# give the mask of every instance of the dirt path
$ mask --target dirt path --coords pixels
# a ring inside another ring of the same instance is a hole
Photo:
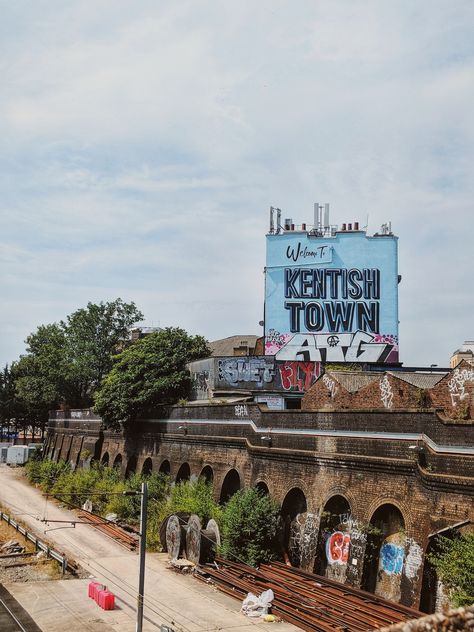
[[[135,630],[136,597],[138,570],[138,555],[128,551],[87,525],[78,525],[74,528],[65,523],[41,522],[45,520],[70,520],[75,518],[73,513],[45,500],[40,491],[30,486],[23,477],[22,470],[0,465],[0,502],[9,507],[15,516],[22,519],[36,533],[52,542],[56,547],[77,561],[95,577],[107,585],[117,596],[118,610],[109,613],[97,610],[106,626],[100,627],[76,627],[77,630],[117,630],[127,632]],[[166,554],[148,554],[146,566],[145,611],[144,632],[158,631],[160,624],[166,624],[178,632],[201,632],[215,630],[232,630],[236,632],[255,632],[255,625],[272,625],[251,621],[239,613],[240,603],[187,576],[179,575],[166,568]],[[27,590],[24,585],[15,591],[15,596],[25,606],[28,602]],[[297,628],[285,623],[275,624],[279,632],[295,632]],[[62,621],[63,627],[43,627],[37,617],[37,622],[45,632],[69,629]],[[84,607],[90,608],[83,582],[77,582],[84,594]],[[69,585],[69,592],[76,581],[59,583]],[[79,605],[74,611],[80,612]]]

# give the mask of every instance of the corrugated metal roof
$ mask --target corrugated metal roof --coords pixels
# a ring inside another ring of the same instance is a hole
[[[431,389],[447,375],[447,373],[421,373],[397,371],[388,371],[387,373],[394,377],[406,382],[418,388],[425,389]]]
[[[380,374],[369,372],[345,372],[347,371],[334,372],[330,371],[329,374],[346,390],[351,393],[356,392],[361,389],[376,381],[380,378]]]

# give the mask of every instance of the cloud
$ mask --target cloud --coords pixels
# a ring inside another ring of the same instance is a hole
[[[5,7],[0,27],[2,83],[0,90],[1,275],[0,286],[5,306],[0,317],[0,361],[12,361],[23,351],[23,338],[40,323],[58,320],[88,301],[120,297],[137,302],[149,321],[181,325],[212,338],[239,333],[258,333],[263,310],[263,268],[268,206],[275,203],[298,221],[311,221],[313,201],[330,201],[333,221],[368,220],[371,233],[389,219],[400,238],[400,309],[402,360],[407,364],[447,364],[451,351],[472,334],[472,249],[474,50],[472,35],[474,8],[470,1],[457,2],[456,11],[439,1],[385,3],[371,2],[292,3],[144,2],[100,0],[96,3],[41,1],[33,3],[18,2]]]

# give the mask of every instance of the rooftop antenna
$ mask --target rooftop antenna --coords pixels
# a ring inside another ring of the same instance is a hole
[[[277,213],[276,226],[276,234],[280,234],[281,228],[281,210],[280,208],[276,208]]]
[[[270,206],[270,220],[269,233],[272,234],[274,233],[274,210],[275,210],[273,206]]]
[[[330,229],[329,218],[329,203],[325,203],[324,206],[324,233],[328,233]]]

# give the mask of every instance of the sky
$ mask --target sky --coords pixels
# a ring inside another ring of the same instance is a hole
[[[0,367],[25,353],[24,338],[41,324],[59,321],[87,303],[120,298],[137,303],[149,326],[179,326],[212,340],[236,334],[260,334],[263,314],[263,273],[269,205],[278,206],[298,223],[312,221],[314,201],[331,203],[331,222],[361,221],[371,235],[389,220],[399,239],[400,356],[405,365],[448,365],[451,354],[466,339],[474,339],[474,3],[470,0],[408,0],[256,1],[49,0],[0,0]]]

